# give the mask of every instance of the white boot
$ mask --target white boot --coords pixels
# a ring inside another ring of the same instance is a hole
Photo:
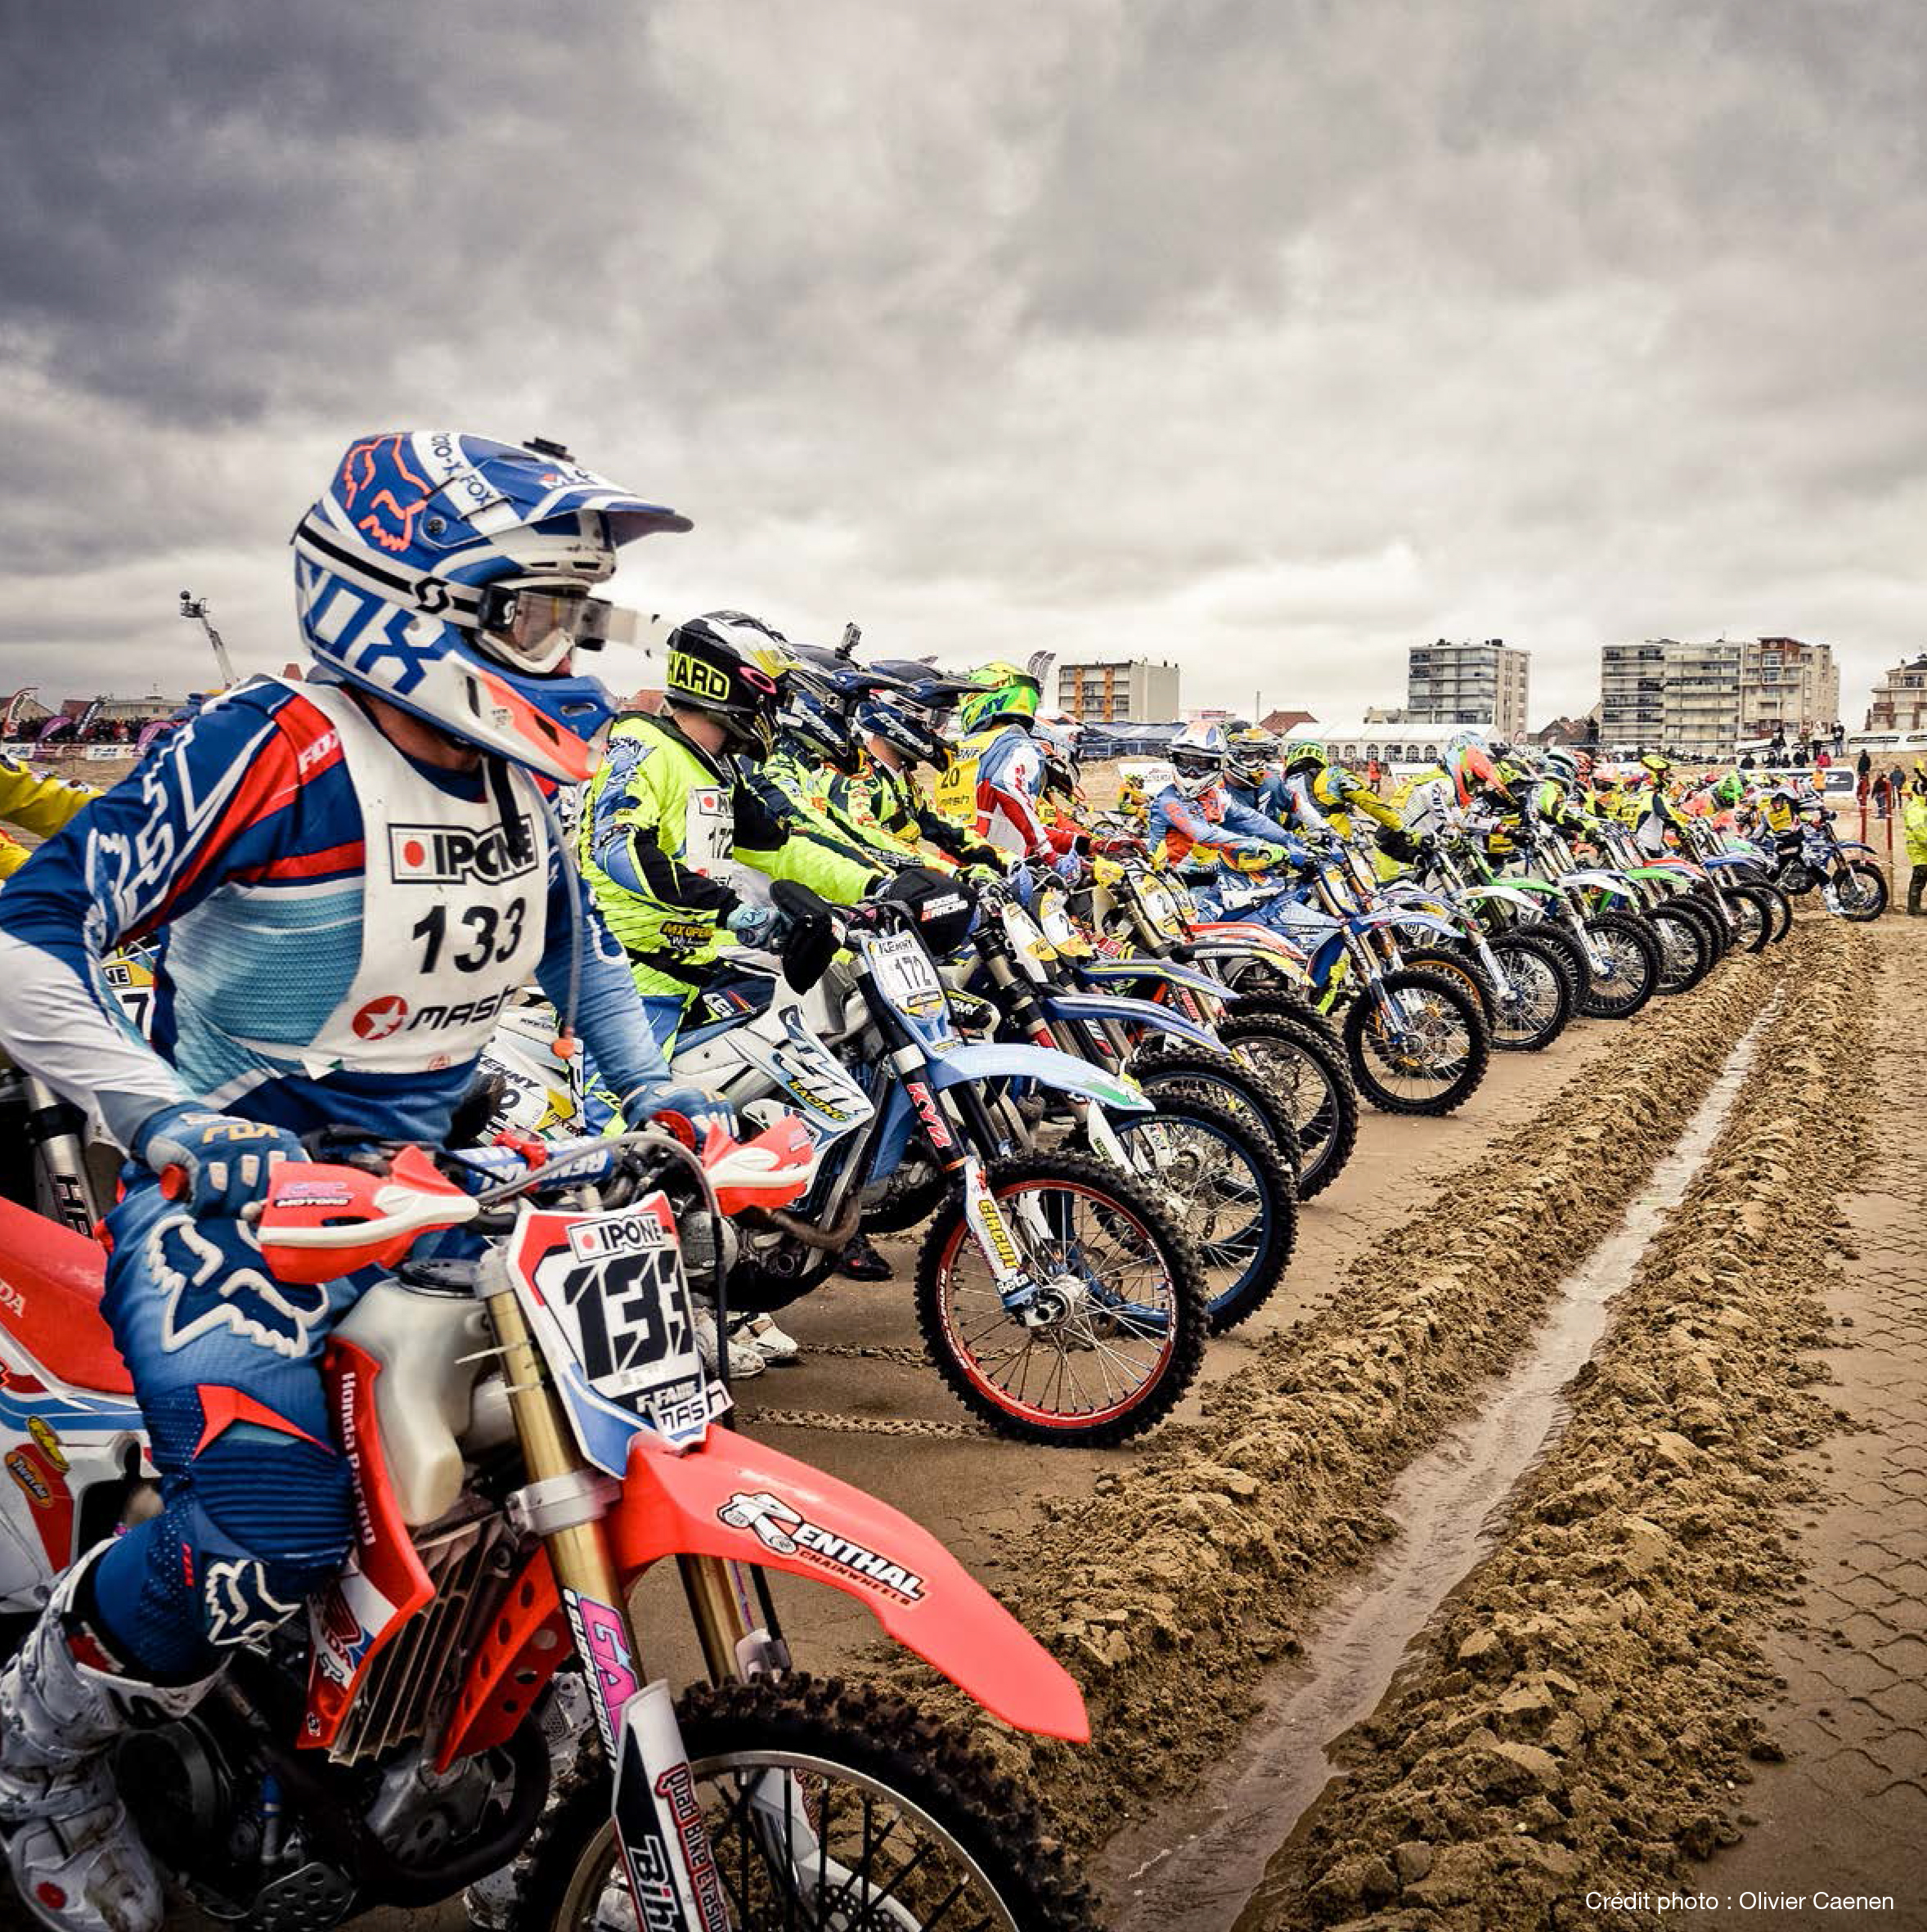
[[[747,1379],[763,1373],[766,1364],[760,1349],[733,1332],[725,1339],[728,1354],[728,1373],[732,1380]],[[719,1350],[717,1329],[713,1307],[699,1301],[694,1305],[694,1318],[699,1355],[706,1369],[713,1375],[718,1372]]]
[[[162,1888],[152,1859],[128,1819],[108,1770],[105,1752],[129,1721],[121,1699],[136,1697],[170,1715],[183,1714],[208,1687],[155,1688],[79,1662],[70,1646],[65,1621],[81,1578],[105,1544],[71,1568],[0,1679],[0,1826],[16,1893],[29,1911],[56,1932],[155,1932],[163,1917]]]

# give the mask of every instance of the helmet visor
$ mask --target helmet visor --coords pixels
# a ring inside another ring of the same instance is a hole
[[[573,650],[599,649],[609,642],[634,642],[640,633],[636,613],[588,595],[580,585],[512,583],[491,585],[482,594],[478,619],[480,646],[513,669],[541,676],[562,669]]]

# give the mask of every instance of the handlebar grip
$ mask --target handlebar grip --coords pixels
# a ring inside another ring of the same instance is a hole
[[[159,1170],[158,1177],[159,1190],[164,1197],[171,1201],[177,1201],[185,1197],[190,1189],[190,1179],[186,1169],[178,1164],[170,1164]]]

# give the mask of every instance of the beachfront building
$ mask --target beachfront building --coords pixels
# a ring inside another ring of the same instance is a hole
[[[1168,721],[1179,717],[1179,672],[1175,663],[1139,659],[1061,663],[1058,670],[1058,708],[1080,721],[1095,723]]]
[[[1872,691],[1866,730],[1871,733],[1890,734],[1927,730],[1927,653],[1886,671]]]
[[[1830,646],[1786,637],[1760,637],[1742,645],[1740,739],[1772,740],[1778,735],[1791,744],[1831,734],[1833,722],[1839,717],[1839,674]]]
[[[1741,699],[1745,648],[1741,641],[1687,642],[1664,638],[1601,647],[1601,744],[1611,753],[1624,756],[1655,749],[1687,758],[1714,758],[1728,755],[1740,735]]]
[[[1503,640],[1453,643],[1440,638],[1428,645],[1411,646],[1408,654],[1408,692],[1403,715],[1414,722],[1436,725],[1483,725],[1501,739],[1521,739],[1527,731],[1529,652],[1504,645]]]

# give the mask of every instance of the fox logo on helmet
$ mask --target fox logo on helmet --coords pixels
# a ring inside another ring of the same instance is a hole
[[[412,540],[414,522],[428,501],[431,485],[409,467],[404,452],[406,438],[398,433],[361,441],[349,447],[338,475],[343,506],[351,513],[357,528],[380,548],[394,554],[407,550]]]

